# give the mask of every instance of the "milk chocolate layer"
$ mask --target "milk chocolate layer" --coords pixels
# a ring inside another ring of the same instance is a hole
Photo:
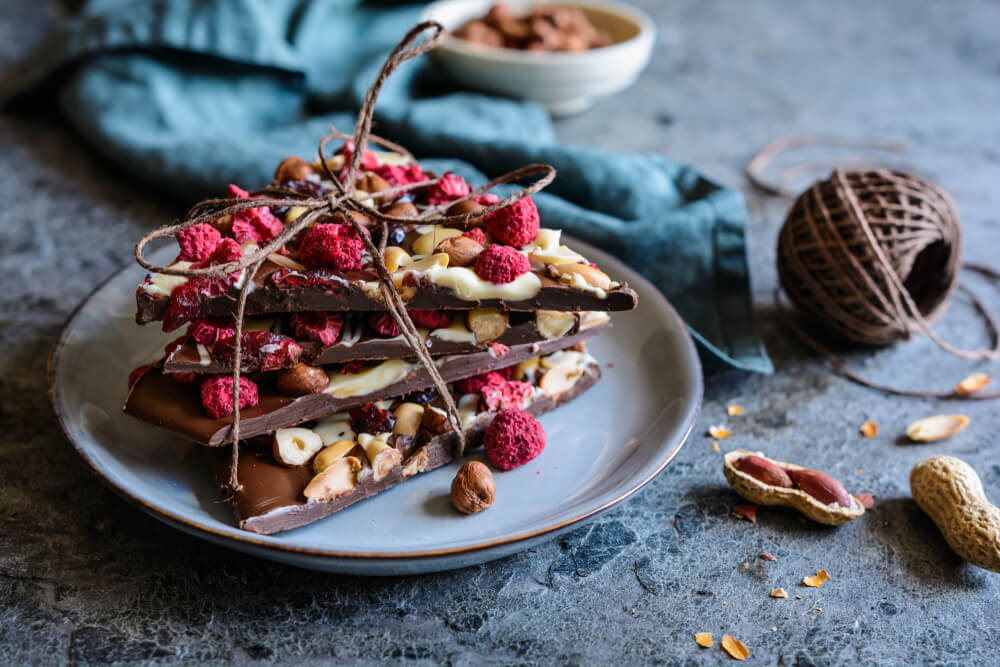
[[[386,490],[408,478],[404,470],[430,471],[453,461],[457,437],[452,430],[442,434],[427,438],[400,465],[384,478],[376,482],[366,461],[353,492],[329,502],[308,502],[301,493],[314,475],[310,465],[289,468],[278,465],[271,454],[265,451],[241,451],[238,472],[243,489],[230,499],[238,525],[242,529],[261,534],[271,534],[299,527],[326,517],[359,501]],[[591,364],[569,389],[555,396],[538,395],[523,409],[536,416],[541,415],[579,396],[596,383],[601,375],[599,366]],[[230,454],[228,449],[206,450],[207,459],[220,485],[225,486],[229,478]],[[466,429],[468,448],[479,448],[484,434],[495,413],[483,412]]]
[[[385,311],[385,304],[365,291],[364,283],[376,280],[376,276],[350,271],[342,277],[317,278],[315,274],[293,272],[266,261],[253,280],[256,285],[247,298],[245,313],[249,316],[306,311]],[[489,308],[511,311],[555,310],[560,311],[625,311],[635,309],[637,302],[636,293],[625,284],[607,292],[603,298],[591,292],[565,286],[545,274],[538,273],[541,287],[535,296],[521,300],[488,299],[468,300],[461,298],[452,289],[439,286],[425,279],[418,279],[413,290],[401,289],[408,308],[423,310],[465,310]],[[136,322],[142,324],[163,319],[169,301],[167,297],[149,294],[140,286],[136,292],[137,307]],[[240,291],[234,287],[224,294],[203,299],[198,317],[234,314]],[[296,275],[302,279],[291,280]]]
[[[405,394],[432,386],[433,382],[425,369],[415,361],[413,367],[400,379],[369,393],[339,398],[327,393],[312,394],[295,398],[278,394],[271,373],[254,377],[259,387],[259,404],[241,409],[240,430],[241,438],[248,438],[383,398]],[[141,376],[130,392],[123,410],[129,414],[187,439],[213,447],[223,445],[231,427],[231,416],[214,419],[207,415],[201,404],[198,384],[180,384],[155,367]],[[490,351],[444,358],[438,363],[438,370],[445,381],[450,382],[516,364],[529,358],[566,348],[597,333],[599,329],[586,329],[575,334],[537,343],[514,346],[501,358],[495,358]]]
[[[370,361],[413,357],[412,351],[401,336],[393,338],[380,337],[370,333],[362,333],[358,339],[350,338],[345,334],[334,344],[325,346],[316,341],[296,341],[302,349],[301,360],[312,365],[336,364],[352,361]],[[225,364],[211,356],[208,364],[204,364],[197,344],[190,342],[178,347],[164,359],[164,371],[168,373],[222,373],[231,371],[231,364]],[[545,337],[538,330],[533,313],[512,313],[507,331],[494,342],[510,347],[545,341]],[[457,355],[484,352],[489,349],[487,343],[447,340],[437,336],[432,332],[425,336],[427,350],[433,356]],[[610,327],[609,321],[585,326],[592,335]],[[248,360],[244,359],[244,372],[257,372],[261,368],[249,366]],[[566,333],[572,335],[582,330],[579,322]],[[350,322],[345,325],[345,332],[353,326],[362,327],[361,322]],[[357,319],[354,314],[350,314],[350,319]]]

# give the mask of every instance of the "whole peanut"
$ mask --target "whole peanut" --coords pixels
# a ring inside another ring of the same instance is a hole
[[[910,474],[911,493],[915,502],[935,523],[954,552],[972,564],[991,571],[1000,572],[1000,509],[987,499],[980,478],[971,466],[957,458],[946,456],[934,456],[916,464]]]

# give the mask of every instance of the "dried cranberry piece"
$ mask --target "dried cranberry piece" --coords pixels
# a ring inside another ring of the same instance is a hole
[[[235,329],[231,319],[222,317],[211,317],[195,320],[189,325],[187,331],[188,336],[197,343],[208,346],[212,346],[220,340],[226,338],[231,337],[235,335]]]
[[[201,311],[202,290],[208,287],[209,280],[202,277],[192,277],[172,290],[169,302],[164,315],[162,327],[163,331],[169,332],[198,317]]]
[[[392,338],[399,336],[402,332],[399,325],[389,313],[375,313],[369,317],[368,321],[371,328],[375,330],[378,334]]]
[[[247,372],[276,370],[293,366],[298,362],[302,351],[300,346],[288,337],[268,332],[244,332],[241,337],[241,372]],[[235,357],[235,336],[230,336],[217,342],[212,348],[212,356],[224,365],[231,367]]]
[[[302,339],[318,341],[324,345],[333,345],[339,337],[344,321],[341,314],[315,311],[296,313],[290,317],[289,324],[296,337]]]
[[[375,403],[370,403],[350,410],[350,416],[352,428],[356,433],[378,434],[392,431],[396,420],[395,416],[387,410],[380,409]]]

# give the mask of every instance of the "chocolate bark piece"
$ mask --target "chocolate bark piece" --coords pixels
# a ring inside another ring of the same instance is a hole
[[[404,394],[432,386],[430,376],[419,363],[390,360],[361,372],[387,376],[388,381],[367,391],[351,395],[335,394],[334,384],[357,376],[341,376],[335,369],[331,374],[331,386],[323,393],[294,397],[281,395],[275,388],[272,374],[263,374],[255,378],[259,386],[259,401],[257,405],[241,409],[240,432],[244,439],[386,397]],[[213,419],[202,408],[198,384],[180,384],[156,367],[142,375],[129,392],[124,409],[126,413],[193,441],[213,447],[222,445],[229,433],[231,416]],[[500,359],[491,351],[440,358],[437,368],[446,383],[513,365],[530,358],[565,348],[594,335],[596,330],[584,330],[572,335],[541,342],[511,347]]]
[[[255,288],[248,294],[245,312],[248,316],[309,311],[384,311],[385,307],[377,288],[375,275],[358,272],[347,272],[343,277],[315,272],[297,272],[266,261],[254,278]],[[466,310],[490,308],[511,311],[553,310],[560,311],[625,311],[635,309],[637,302],[637,294],[624,283],[602,294],[566,286],[544,273],[536,272],[540,285],[537,292],[527,298],[462,298],[455,290],[431,282],[425,278],[416,278],[413,285],[402,285],[400,292],[409,309],[430,310]],[[136,291],[137,310],[136,320],[140,325],[162,320],[169,304],[169,297],[147,292],[142,285]],[[239,290],[234,287],[222,295],[203,298],[197,317],[233,315],[238,301]]]
[[[438,435],[418,434],[418,442],[398,467],[377,482],[364,455],[359,457],[363,465],[353,492],[330,501],[310,502],[302,494],[314,475],[311,465],[288,468],[277,464],[269,451],[240,451],[238,474],[243,489],[230,498],[238,525],[242,529],[261,534],[271,534],[299,527],[323,518],[388,489],[418,473],[436,469],[453,461],[457,435],[451,430]],[[538,416],[568,402],[582,394],[599,380],[601,373],[598,364],[590,364],[569,388],[557,395],[536,394],[523,410]],[[205,455],[218,483],[224,487],[229,478],[231,456],[227,449],[205,450]],[[480,448],[485,431],[496,412],[480,412],[466,427],[467,444],[470,449]]]
[[[412,351],[402,337],[387,338],[363,331],[363,315],[348,314],[340,339],[334,344],[325,346],[316,341],[296,341],[302,350],[300,359],[313,366],[358,361],[370,361],[413,357]],[[163,366],[166,373],[224,373],[231,371],[231,363],[224,363],[207,347],[190,341],[178,347],[166,356]],[[428,330],[418,327],[432,356],[456,355],[487,351],[489,343],[478,343],[467,327],[458,328],[465,313],[457,312],[452,329]],[[551,340],[539,330],[534,313],[512,313],[507,331],[493,342],[509,347]],[[587,329],[593,335],[610,327],[610,322],[605,313],[595,313],[586,319],[580,314],[575,314],[577,321],[565,334],[571,335]],[[261,370],[259,365],[253,367],[251,360],[243,359],[243,371],[251,373]]]

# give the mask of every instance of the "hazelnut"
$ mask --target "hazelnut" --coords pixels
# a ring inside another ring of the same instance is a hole
[[[538,310],[535,315],[536,321],[536,327],[539,333],[546,339],[557,338],[567,334],[577,326],[577,315],[572,312],[566,312],[547,310]]]
[[[476,213],[484,209],[485,207],[476,201],[469,199],[457,201],[448,208],[445,213],[449,216],[463,215],[470,213]]]
[[[419,215],[418,209],[411,202],[397,202],[383,212],[384,214],[392,217],[407,218],[415,217]]]
[[[455,236],[444,240],[439,243],[435,249],[435,252],[448,254],[450,259],[449,266],[454,266],[465,267],[473,265],[480,252],[483,250],[483,246],[473,239],[465,236]]]
[[[493,309],[479,309],[470,311],[467,315],[467,321],[468,327],[475,335],[477,343],[486,343],[497,339],[507,332],[508,316],[506,312]]]
[[[276,182],[280,183],[295,180],[306,180],[315,173],[315,169],[306,161],[296,156],[291,156],[284,159],[277,167],[274,178]]]
[[[299,361],[294,367],[277,372],[276,383],[278,391],[282,394],[290,396],[303,396],[322,392],[329,384],[329,377],[323,369]]]
[[[439,408],[428,406],[425,410],[421,422],[421,429],[429,433],[431,437],[442,434],[451,429],[451,426],[445,412]]]
[[[451,486],[451,502],[459,512],[466,514],[474,514],[484,510],[493,505],[495,497],[495,486],[492,473],[486,465],[478,461],[469,461],[462,466],[456,475]]]
[[[554,367],[545,372],[539,383],[539,387],[546,396],[554,398],[558,396],[571,388],[576,381],[583,373],[582,369],[573,365],[564,365]]]
[[[277,429],[274,434],[273,441],[273,454],[276,461],[282,465],[289,467],[297,467],[305,464],[323,448],[322,438],[311,429],[296,427]]]
[[[369,193],[375,193],[390,189],[391,185],[383,178],[379,175],[373,172],[366,172],[356,180],[356,188]]]
[[[357,483],[357,474],[362,468],[361,460],[353,456],[348,456],[335,461],[312,479],[303,491],[303,495],[311,502],[331,501],[353,492]]]

